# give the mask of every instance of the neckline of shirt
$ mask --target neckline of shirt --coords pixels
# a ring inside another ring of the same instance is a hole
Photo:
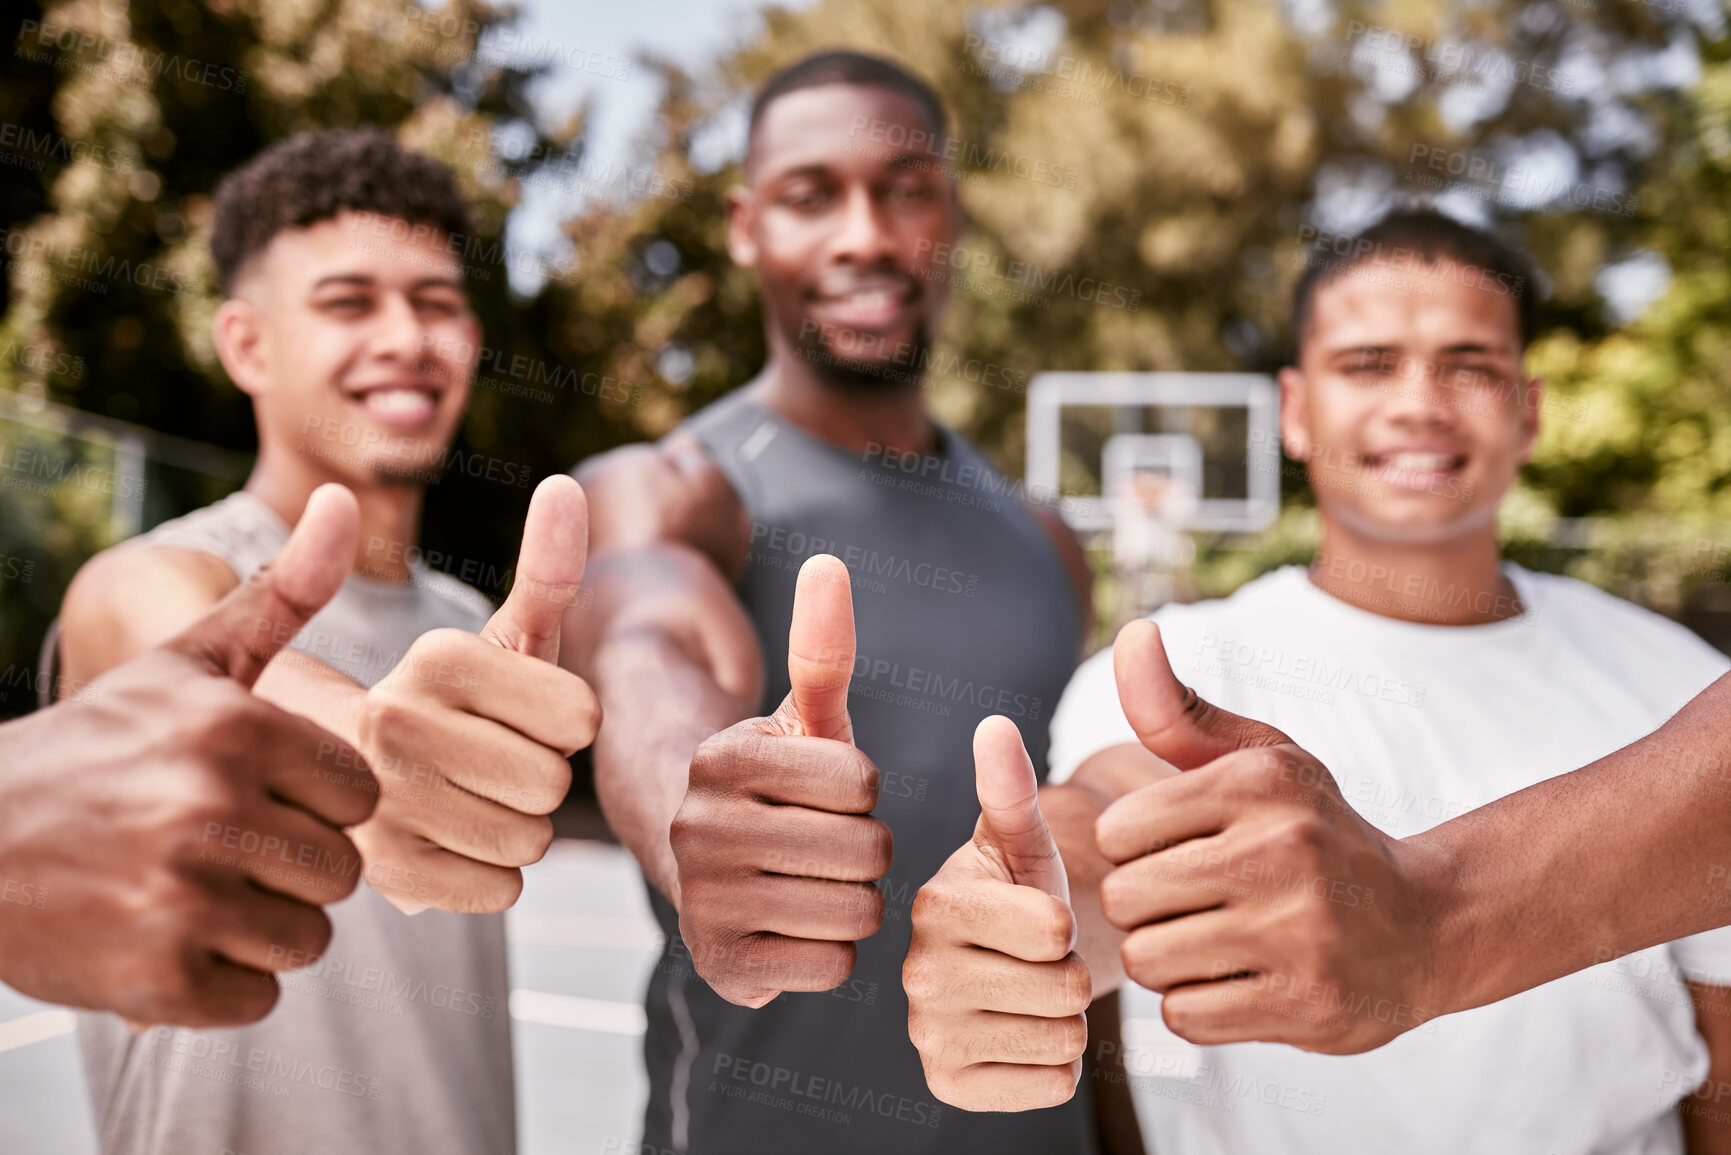
[[[1346,602],[1312,582],[1307,566],[1287,566],[1276,572],[1291,585],[1294,592],[1309,599],[1321,613],[1330,617],[1338,627],[1385,639],[1394,638],[1409,643],[1443,646],[1479,645],[1527,636],[1540,621],[1542,598],[1533,574],[1514,562],[1503,560],[1500,565],[1501,572],[1509,579],[1522,606],[1521,613],[1505,620],[1468,625],[1433,624],[1394,618]]]
[[[410,575],[406,582],[395,582],[372,577],[351,569],[343,583],[345,587],[352,586],[365,593],[385,597],[392,597],[408,600],[418,597],[433,572],[419,556],[405,560]],[[253,507],[256,513],[266,520],[274,538],[272,556],[281,550],[292,534],[292,528],[286,524],[272,507],[252,493],[243,489],[235,492],[228,500],[238,500]]]
[[[812,433],[779,413],[760,399],[744,394],[743,401],[781,428],[788,431],[805,442],[844,460],[850,464],[873,467],[899,472],[880,459],[874,460],[861,453],[856,453]],[[929,416],[938,438],[939,446],[932,454],[921,454],[947,461],[958,461],[959,435],[943,423]]]

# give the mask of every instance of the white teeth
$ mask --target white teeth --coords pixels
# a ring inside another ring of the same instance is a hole
[[[848,304],[858,307],[867,308],[880,308],[891,304],[892,299],[889,293],[881,290],[874,290],[851,293],[845,299]]]
[[[362,401],[369,411],[385,416],[402,417],[430,415],[435,405],[433,396],[424,390],[412,389],[376,389],[365,394]]]
[[[1383,459],[1385,465],[1390,469],[1402,472],[1428,472],[1443,471],[1452,468],[1456,459],[1453,455],[1434,453],[1400,452],[1386,455]]]

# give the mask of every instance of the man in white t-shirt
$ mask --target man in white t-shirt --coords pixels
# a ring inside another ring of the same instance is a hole
[[[1571,579],[1530,572],[1500,559],[1494,516],[1536,436],[1543,389],[1519,372],[1533,313],[1531,268],[1503,242],[1431,211],[1398,212],[1364,234],[1346,261],[1307,272],[1296,293],[1297,365],[1281,372],[1283,448],[1307,468],[1321,517],[1322,539],[1313,566],[1268,573],[1224,600],[1164,608],[1154,615],[1172,672],[1206,702],[1277,728],[1332,771],[1344,801],[1387,834],[1403,838],[1606,754],[1649,733],[1729,668],[1731,662],[1680,626]],[[1432,1019],[1421,1007],[1351,1008],[1422,1023],[1380,1049],[1362,1055],[1317,1055],[1275,1043],[1193,1047],[1165,1026],[1161,994],[1126,982],[1124,1064],[1097,1077],[1128,1077],[1150,1149],[1197,1154],[1283,1152],[1516,1152],[1626,1155],[1731,1150],[1731,933],[1715,930],[1609,961],[1495,1004]],[[1123,938],[1101,919],[1100,882],[1109,868],[1091,839],[1064,838],[1078,792],[1109,802],[1169,768],[1146,749],[1126,718],[1109,649],[1078,669],[1053,718],[1050,780],[1039,800],[1059,832],[1080,946],[1097,993],[1116,982]],[[1062,1016],[993,991],[967,1005],[967,985],[930,976],[966,973],[957,943],[1007,952],[1024,970],[1085,965],[1010,946],[941,916],[982,872],[978,835],[933,881],[925,927],[917,924],[908,973],[921,979],[910,1017],[931,1078],[979,1108],[1009,1091],[1003,1072],[966,1067],[959,1025],[983,1010],[1019,1015],[1026,1040]],[[1224,904],[1292,889],[1369,912],[1377,895],[1361,882],[1276,872],[1227,832],[1165,840],[1159,868],[1107,885],[1106,907],[1121,927],[1165,923],[1170,934],[1210,933],[1205,919],[1161,881],[1207,855]],[[1207,951],[1124,952],[1137,978],[1166,992],[1249,971],[1217,938]],[[1326,1015],[1343,1009],[1274,989],[1283,975],[1250,977],[1303,1013]],[[991,826],[991,770],[981,752],[982,833]]]

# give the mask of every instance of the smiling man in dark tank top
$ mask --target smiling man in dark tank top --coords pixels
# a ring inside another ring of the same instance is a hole
[[[744,185],[729,203],[728,249],[759,276],[770,354],[762,373],[655,444],[616,449],[579,470],[591,503],[591,606],[567,616],[565,661],[595,684],[608,720],[595,745],[596,788],[610,822],[642,866],[667,944],[649,982],[645,1055],[651,1086],[642,1150],[660,1153],[975,1152],[1077,1153],[1098,1150],[1092,1098],[1015,1116],[961,1112],[934,1099],[910,1039],[901,977],[914,895],[976,824],[971,734],[987,714],[1011,716],[1031,751],[1046,750],[1049,714],[1081,652],[1089,613],[1086,560],[1056,515],[1030,506],[977,448],[930,416],[921,390],[947,289],[933,262],[962,227],[954,181],[943,167],[944,111],[930,88],[891,63],[852,53],[828,53],[795,64],[765,85],[752,109]]]

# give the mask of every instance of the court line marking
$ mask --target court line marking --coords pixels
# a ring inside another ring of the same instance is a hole
[[[516,1021],[641,1038],[646,1029],[646,1014],[639,1004],[516,988],[510,994],[509,1011]],[[0,1023],[0,1053],[71,1034],[76,1030],[76,1016],[68,1010],[47,1009]]]
[[[646,1031],[646,1013],[640,1004],[597,999],[518,988],[511,992],[509,1002],[510,1015],[516,1021],[636,1037],[641,1037]]]
[[[57,1009],[50,1009],[32,1013],[0,1023],[0,1053],[16,1049],[39,1042],[73,1033],[76,1028],[76,1017],[71,1011]]]
[[[642,917],[581,915],[523,912],[513,909],[506,916],[507,941],[515,943],[660,952],[663,937],[653,921]]]

